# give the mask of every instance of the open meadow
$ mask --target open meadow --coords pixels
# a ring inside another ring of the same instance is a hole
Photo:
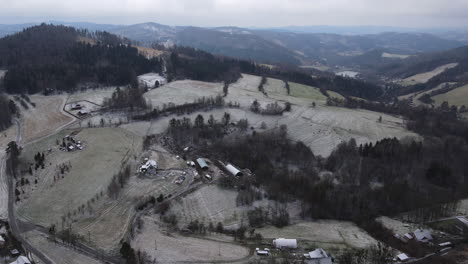
[[[441,105],[444,101],[448,101],[449,105],[454,105],[458,107],[464,105],[468,108],[468,85],[464,85],[464,86],[459,87],[452,90],[446,93],[437,95],[433,97],[432,98],[437,106]]]
[[[151,217],[143,217],[143,228],[136,236],[132,243],[133,247],[150,255],[151,260],[156,259],[158,263],[182,263],[186,262],[193,263],[210,263],[243,261],[251,255],[250,250],[243,246],[236,244],[232,241],[220,241],[212,236],[208,236],[201,238],[188,236],[183,236],[176,233],[169,233],[157,222]]]
[[[238,228],[243,223],[248,223],[247,212],[257,207],[262,207],[266,209],[275,207],[274,201],[270,201],[265,199],[256,201],[250,206],[237,206],[236,201],[237,191],[224,189],[216,185],[206,185],[191,193],[186,196],[174,200],[171,204],[168,214],[173,214],[177,216],[178,222],[181,228],[186,226],[189,222],[197,220],[207,225],[211,222],[215,225],[219,222],[223,223],[224,227],[228,229]],[[296,203],[289,203],[287,208],[292,221],[299,218],[300,212],[300,206]]]
[[[42,96],[44,95],[30,95],[30,101],[37,105],[34,107],[30,106],[28,110],[22,108],[21,115],[21,123],[22,127],[21,130],[23,143],[27,143],[40,138],[54,133],[75,120],[72,116],[66,114],[63,110],[66,100],[66,95]]]
[[[442,73],[448,69],[454,68],[459,64],[457,63],[448,63],[450,64],[443,65],[436,68],[431,71],[426,72],[417,74],[406,78],[401,80],[401,84],[407,86],[413,85],[421,83],[425,83],[431,79],[432,78]]]
[[[36,170],[31,177],[38,179],[38,184],[33,187],[35,191],[23,195],[27,200],[18,206],[18,215],[32,222],[46,226],[55,223],[60,223],[62,216],[71,213],[80,206],[84,205],[96,195],[105,191],[113,175],[117,173],[128,160],[132,158],[141,147],[141,139],[122,129],[98,128],[100,129],[87,129],[75,131],[75,138],[81,141],[85,149],[70,152],[60,150],[56,140],[61,144],[62,138],[74,131],[66,130],[27,146],[24,150],[21,158],[25,162],[34,162],[33,157],[37,152],[45,152],[45,168]],[[63,164],[70,164],[70,171],[61,174],[58,167]]]
[[[49,240],[45,235],[36,231],[30,231],[23,234],[24,237],[27,237],[29,243],[31,243],[35,248],[39,250],[44,254],[51,260],[58,264],[99,264],[104,263],[95,259],[79,253],[78,252],[67,247],[62,246]]]
[[[326,97],[316,88],[293,83],[290,83],[291,93],[288,97],[283,81],[268,78],[264,88],[267,95],[262,93],[257,89],[262,77],[244,74],[239,81],[230,85],[228,95],[224,98],[226,102],[239,102],[240,108],[229,108],[200,112],[206,119],[212,114],[216,117],[221,115],[225,112],[229,112],[234,121],[247,118],[251,127],[259,129],[264,122],[270,130],[283,124],[287,125],[289,134],[293,140],[302,141],[312,149],[315,154],[326,156],[340,143],[355,138],[358,144],[377,141],[386,137],[393,137],[402,138],[408,136],[414,137],[418,135],[406,130],[403,118],[375,112],[362,110],[326,106]],[[197,98],[204,96],[211,96],[222,95],[222,84],[186,80],[173,82],[157,89],[152,90],[144,95],[156,106],[161,106],[165,102],[172,102],[179,104],[186,102],[192,102]],[[250,107],[255,99],[265,108],[267,104],[277,102],[281,105],[289,101],[292,105],[292,111],[276,116],[262,115],[251,112]],[[165,117],[152,122],[139,123],[138,127],[146,132],[151,131],[161,132],[165,130],[169,121],[172,117]],[[333,93],[329,95],[338,98],[339,94]],[[383,122],[376,122],[381,115]],[[194,117],[199,113],[192,113],[190,117]],[[127,129],[132,129],[133,125],[128,125]],[[317,107],[311,107],[314,101]]]

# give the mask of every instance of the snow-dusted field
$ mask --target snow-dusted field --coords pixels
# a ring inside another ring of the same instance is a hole
[[[74,137],[83,142],[84,150],[73,152],[66,152],[58,150],[56,143],[57,138],[61,143],[61,138],[72,131],[64,131],[33,144],[26,146],[22,159],[33,161],[33,155],[39,151],[47,153],[47,149],[51,148],[52,152],[46,154],[46,166],[44,170],[38,169],[32,177],[37,176],[39,182],[34,188],[34,192],[28,192],[22,197],[30,197],[20,204],[17,211],[19,216],[38,224],[46,226],[55,223],[60,226],[62,216],[72,212],[82,205],[86,205],[89,200],[102,191],[104,192],[113,175],[119,171],[123,163],[141,149],[141,139],[124,130],[116,128],[102,128],[98,129],[84,129]],[[53,181],[58,173],[57,164],[71,163],[71,171],[57,181]]]
[[[27,143],[37,139],[51,134],[59,130],[66,125],[74,121],[75,119],[63,111],[63,109],[66,99],[65,95],[44,96],[40,95],[31,95],[30,98],[32,102],[36,104],[36,107],[30,106],[28,110],[23,109],[21,110],[22,136],[22,142]]]
[[[70,95],[67,100],[67,103],[69,103],[86,100],[92,102],[96,104],[101,105],[103,104],[105,98],[110,98],[117,87],[113,86],[109,86],[111,87],[106,87],[94,89],[78,92],[71,94]]]
[[[101,262],[85,255],[78,253],[78,252],[67,247],[62,246],[51,241],[43,234],[36,231],[30,231],[22,235],[27,238],[29,243],[31,243],[35,248],[39,250],[55,263],[59,264],[101,264]]]
[[[211,221],[215,226],[218,222],[222,222],[225,228],[237,228],[243,222],[248,224],[247,211],[257,207],[262,207],[266,209],[270,207],[274,208],[274,201],[264,200],[257,201],[251,206],[236,206],[237,191],[223,189],[216,185],[207,185],[184,197],[177,199],[172,202],[171,207],[168,214],[175,214],[178,219],[180,227],[184,227],[191,221],[197,220],[208,225]],[[299,218],[300,212],[300,206],[296,203],[289,203],[287,208],[292,220]]]
[[[174,233],[167,233],[155,220],[150,217],[143,217],[143,230],[137,234],[135,238],[132,242],[133,247],[147,253],[151,256],[152,261],[154,257],[160,263],[182,263],[186,262],[197,263],[230,262],[241,261],[249,257],[250,253],[249,249],[240,245],[224,241],[220,241],[214,236],[207,236],[206,239],[194,237],[187,237]]]
[[[303,247],[305,243],[313,244],[317,247],[322,247],[326,249],[335,248],[365,248],[377,243],[377,241],[364,231],[351,222],[330,220],[319,220],[321,221],[307,222],[303,222],[282,228],[277,228],[272,226],[268,226],[263,228],[257,228],[256,232],[260,233],[263,237],[268,239],[283,238],[296,238]]]
[[[149,99],[153,107],[158,107],[162,108],[163,104],[173,103],[177,105],[187,103],[191,103],[195,100],[202,97],[214,97],[222,92],[222,83],[211,83],[196,81],[186,80],[182,80],[169,83],[159,88],[151,90],[145,94],[145,98]]]
[[[358,144],[377,141],[386,137],[395,137],[400,138],[408,136],[416,136],[415,134],[406,130],[404,126],[404,122],[401,118],[375,112],[326,106],[326,98],[317,88],[309,87],[300,84],[290,83],[291,95],[287,96],[283,81],[268,79],[265,89],[267,96],[258,91],[258,86],[261,80],[259,76],[243,75],[243,78],[236,83],[230,85],[228,95],[224,101],[240,102],[240,109],[221,109],[200,113],[207,119],[211,113],[214,117],[219,117],[225,112],[229,112],[234,120],[246,118],[254,128],[260,128],[262,122],[266,123],[269,129],[285,124],[292,139],[302,141],[312,149],[314,153],[327,157],[339,143],[354,138]],[[197,98],[204,96],[215,96],[222,93],[222,84],[193,81],[177,81],[146,93],[145,97],[151,100],[154,106],[169,102],[180,104],[193,101]],[[254,100],[258,100],[262,106],[278,101],[282,105],[286,100],[292,104],[292,111],[285,113],[281,116],[267,116],[256,114],[250,111],[250,106]],[[151,123],[138,123],[138,127],[146,132],[160,132],[164,131],[171,117],[159,119]],[[194,118],[198,113],[192,113],[189,118]],[[316,103],[317,107],[311,108],[312,102]],[[376,121],[382,116],[382,124]],[[335,93],[331,96],[339,97]],[[126,127],[132,129],[133,125]]]

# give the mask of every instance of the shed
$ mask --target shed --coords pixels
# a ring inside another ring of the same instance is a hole
[[[228,163],[225,167],[228,172],[234,176],[242,176],[242,172],[234,166],[232,164]]]
[[[16,261],[9,263],[12,264],[31,264],[30,260],[27,257],[23,256],[19,256]]]
[[[404,253],[397,255],[397,259],[400,261],[405,261],[409,259],[409,256]]]
[[[197,159],[196,160],[197,164],[199,165],[201,169],[208,169],[208,166],[206,162],[203,158],[199,158]]]
[[[319,248],[312,251],[305,255],[308,259],[306,262],[306,263],[311,264],[332,264],[332,259],[326,252],[326,251],[321,248]]]
[[[404,233],[404,237],[409,240],[413,239],[413,237],[410,233],[406,233],[405,235]]]
[[[82,106],[80,104],[76,103],[77,104],[72,104],[71,109],[72,110],[81,110],[82,108]]]
[[[417,241],[422,242],[428,242],[432,240],[433,240],[433,238],[430,231],[428,230],[416,229],[418,230],[414,231],[414,236]]]
[[[293,248],[293,249],[297,248],[297,240],[295,239],[291,239],[280,238],[273,240],[273,244],[275,247],[280,249],[285,248]]]

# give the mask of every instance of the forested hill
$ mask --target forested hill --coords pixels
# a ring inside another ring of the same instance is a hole
[[[124,85],[133,82],[138,74],[153,71],[160,72],[160,61],[156,59],[149,60],[139,54],[137,49],[129,45],[129,41],[105,32],[90,33],[86,31],[64,26],[42,25],[37,26],[26,29],[19,33],[0,39],[0,68],[9,69],[4,78],[5,90],[10,93],[23,93],[52,92],[56,90],[67,91],[73,90],[77,83],[84,81],[90,81],[113,85]],[[86,44],[82,39],[91,40]]]
[[[52,93],[56,91],[73,91],[79,82],[96,82],[107,85],[126,85],[136,82],[136,76],[149,72],[161,72],[162,59],[165,61],[168,80],[187,79],[232,83],[239,78],[241,72],[263,76],[277,78],[287,81],[296,82],[321,88],[325,90],[333,90],[346,95],[355,96],[373,100],[378,99],[382,93],[382,89],[376,85],[358,80],[322,74],[313,74],[320,77],[312,77],[310,72],[296,68],[275,67],[271,69],[252,62],[214,55],[193,48],[177,47],[170,48],[158,47],[165,50],[165,55],[160,58],[149,59],[139,54],[137,49],[131,46],[129,41],[106,32],[97,32],[91,33],[85,30],[78,30],[70,27],[49,25],[42,24],[25,30],[19,33],[0,39],[0,68],[8,69],[4,79],[4,88],[9,93]]]

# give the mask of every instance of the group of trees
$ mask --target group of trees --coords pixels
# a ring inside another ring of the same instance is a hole
[[[197,99],[192,103],[187,103],[180,105],[176,105],[173,103],[163,104],[162,108],[157,107],[153,108],[150,112],[144,114],[132,116],[134,120],[147,120],[156,119],[162,116],[170,114],[182,115],[186,114],[190,114],[196,111],[205,110],[211,110],[215,108],[221,108],[227,106],[222,96],[217,96],[215,97],[202,97]],[[229,107],[233,107],[238,108],[239,104],[235,102],[229,102],[227,105]]]
[[[250,107],[250,109],[252,112],[264,115],[281,115],[286,111],[290,111],[291,109],[291,104],[288,102],[286,102],[284,107],[280,106],[276,100],[276,102],[267,104],[265,108],[263,108],[256,98],[252,103]]]
[[[277,203],[275,207],[266,208],[258,207],[248,211],[247,214],[249,225],[254,228],[262,227],[268,224],[271,224],[277,227],[283,227],[289,225],[290,221],[289,214],[287,210],[286,205]]]
[[[131,175],[131,169],[129,165],[127,165],[124,169],[115,175],[114,176],[111,181],[107,188],[107,193],[110,198],[114,199],[118,198],[119,195],[121,190],[127,182]]]
[[[140,109],[146,109],[148,106],[146,101],[143,95],[145,91],[144,89],[138,87],[138,85],[128,86],[122,89],[118,86],[116,90],[112,95],[111,98],[107,98],[104,102],[104,106],[110,109],[128,109],[132,112],[135,108]]]
[[[8,100],[7,97],[0,93],[0,131],[4,130],[10,126],[11,126],[13,117],[18,113],[18,112],[17,108],[15,104],[12,100]]]

